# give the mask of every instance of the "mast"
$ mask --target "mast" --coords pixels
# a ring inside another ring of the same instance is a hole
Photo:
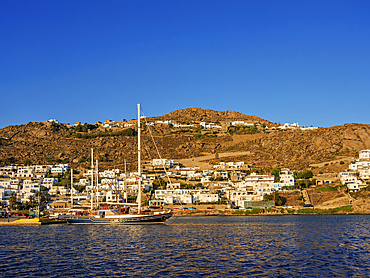
[[[140,139],[141,134],[140,115],[140,104],[137,104],[138,110],[138,173],[139,177],[138,182],[138,194],[137,198],[138,208],[138,214],[142,213],[141,212],[141,143]]]
[[[93,210],[93,201],[94,203],[93,196],[93,189],[94,173],[94,169],[93,154],[93,149],[91,149],[91,210]]]
[[[71,167],[71,210],[73,207],[73,170]]]
[[[124,192],[124,196],[125,194],[126,192],[126,198],[125,202],[128,203],[128,195],[126,187],[127,173],[126,163],[126,159],[124,159],[124,165],[125,173],[124,186],[124,190],[123,188]]]
[[[98,191],[98,160],[96,160],[96,168],[95,172],[96,171],[95,175],[96,179],[95,183],[96,193],[96,207],[99,207],[99,203],[98,196],[99,196]]]

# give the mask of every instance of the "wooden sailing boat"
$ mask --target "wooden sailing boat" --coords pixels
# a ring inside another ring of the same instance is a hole
[[[140,138],[141,140],[140,108],[140,104],[138,104],[138,171],[139,175],[138,180],[138,193],[137,200],[138,208],[137,213],[133,214],[129,213],[126,214],[122,213],[117,209],[103,209],[93,208],[93,194],[91,197],[91,209],[89,215],[71,215],[61,217],[65,220],[70,224],[156,224],[163,223],[174,214],[170,211],[159,211],[151,213],[147,213],[143,214],[141,208],[141,184],[142,180],[141,167],[141,145]],[[93,180],[93,173],[92,175],[92,182]]]

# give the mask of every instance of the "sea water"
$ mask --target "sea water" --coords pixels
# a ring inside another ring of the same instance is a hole
[[[171,218],[165,225],[140,225],[130,226],[100,225],[0,226],[0,277],[176,277],[363,277],[370,276],[370,215],[353,215],[295,216],[249,216],[197,217]]]

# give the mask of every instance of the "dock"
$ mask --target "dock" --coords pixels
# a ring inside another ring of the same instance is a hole
[[[29,225],[48,225],[63,224],[67,224],[67,221],[65,220],[55,220],[39,218],[30,218],[32,219],[24,218],[9,218],[9,223],[7,218],[4,219],[0,219],[0,226],[3,225],[22,225],[20,226]]]

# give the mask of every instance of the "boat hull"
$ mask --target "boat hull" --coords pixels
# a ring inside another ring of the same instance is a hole
[[[70,224],[87,224],[110,225],[123,225],[146,224],[162,224],[174,214],[170,212],[156,215],[143,215],[145,216],[137,215],[132,215],[132,217],[116,218],[96,218],[92,216],[65,216],[59,218],[65,220]]]

